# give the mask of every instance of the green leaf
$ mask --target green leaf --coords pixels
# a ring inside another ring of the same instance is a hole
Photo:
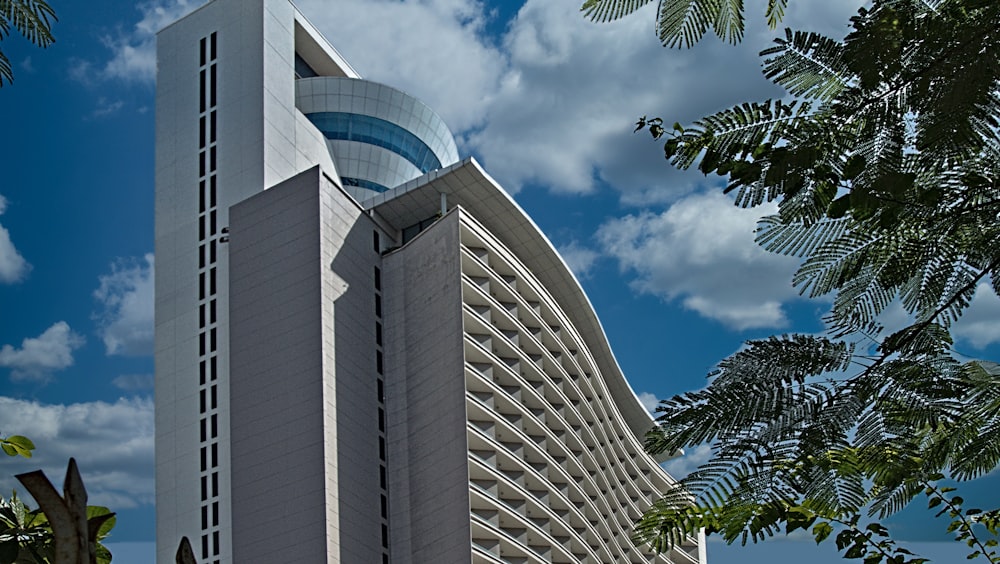
[[[20,549],[18,542],[15,540],[9,540],[11,541],[0,542],[0,562],[5,563],[13,563],[17,559]]]
[[[829,522],[819,522],[813,526],[812,532],[815,538],[816,543],[819,544],[825,540],[834,530]]]
[[[879,564],[883,559],[883,554],[879,552],[870,553],[864,557],[863,562],[865,564]]]
[[[844,554],[844,558],[849,559],[853,559],[862,558],[866,554],[867,550],[866,545],[861,542],[857,542],[849,547]]]

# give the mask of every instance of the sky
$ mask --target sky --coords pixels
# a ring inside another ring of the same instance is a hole
[[[455,133],[462,156],[474,155],[529,213],[567,259],[593,302],[628,380],[645,403],[703,387],[710,369],[745,340],[788,331],[819,332],[829,301],[802,299],[789,283],[795,261],[766,253],[751,242],[756,219],[770,210],[735,209],[716,179],[670,169],[658,144],[631,131],[639,115],[686,123],[739,102],[781,95],[761,75],[757,53],[777,34],[766,27],[760,0],[747,1],[749,18],[745,43],[734,47],[710,37],[691,50],[664,50],[655,38],[651,6],[614,24],[592,24],[579,15],[580,0],[298,0],[297,5],[364,77],[406,90],[437,110]],[[0,458],[0,494],[16,486],[10,475],[41,467],[59,484],[67,457],[77,457],[93,503],[110,506],[120,517],[112,540],[117,563],[151,563],[154,537],[153,418],[153,145],[156,30],[201,4],[201,0],[51,0],[59,16],[55,44],[43,51],[14,36],[0,44],[12,62],[16,80],[0,92],[0,435],[26,434],[39,446],[34,460]],[[833,546],[794,536],[747,549],[709,543],[712,564],[798,561],[807,558],[814,564],[841,562]],[[1000,300],[985,288],[955,330],[958,350],[970,357],[1000,359]],[[917,506],[890,520],[893,532],[939,562],[964,560],[965,552],[942,532],[945,525]],[[841,37],[858,2],[792,1],[784,24]],[[963,486],[967,498],[998,506],[994,476]],[[680,476],[708,458],[708,448],[695,448],[669,466]]]

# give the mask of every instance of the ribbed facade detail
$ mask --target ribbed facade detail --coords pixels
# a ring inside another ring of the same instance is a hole
[[[521,261],[471,216],[463,214],[460,233],[468,448],[473,562],[676,562],[698,562],[697,539],[665,556],[656,557],[636,549],[630,539],[631,526],[671,480],[645,452],[615,407],[586,344],[558,304]]]

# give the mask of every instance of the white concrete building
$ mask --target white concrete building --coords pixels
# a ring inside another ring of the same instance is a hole
[[[642,449],[642,436],[653,423],[625,381],[590,303],[569,269],[534,223],[471,157],[460,161],[452,134],[431,108],[393,88],[363,80],[287,0],[214,0],[158,34],[156,193],[156,437],[158,561],[171,562],[180,537],[189,537],[202,563],[342,562],[346,563],[503,562],[704,562],[703,545],[696,539],[658,558],[631,545],[631,524],[672,479]]]

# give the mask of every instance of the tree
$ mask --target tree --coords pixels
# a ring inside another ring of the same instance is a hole
[[[647,450],[656,453],[712,442],[715,456],[650,509],[636,527],[635,539],[664,551],[682,535],[704,527],[731,542],[753,540],[809,526],[820,542],[840,526],[837,548],[868,563],[907,561],[878,521],[925,493],[930,507],[953,519],[947,530],[994,563],[998,512],[961,509],[964,501],[939,482],[945,477],[960,481],[984,475],[1000,463],[1000,370],[996,364],[966,360],[954,350],[950,329],[978,291],[1000,294],[1000,4],[992,0],[875,0],[851,19],[852,29],[842,41],[790,29],[762,54],[764,75],[787,91],[786,99],[743,103],[685,126],[642,118],[637,125],[664,142],[665,156],[674,167],[722,176],[737,204],[746,208],[777,200],[780,211],[760,222],[756,239],[765,249],[803,259],[792,283],[810,297],[833,296],[826,335],[786,335],[753,342],[720,363],[707,388],[662,402],[658,426],[647,436]],[[743,17],[741,0],[661,0],[656,28],[665,46],[691,46],[710,29],[734,43],[742,37]],[[601,21],[624,16],[649,0],[587,0],[583,12]],[[884,327],[879,317],[892,303],[900,303],[911,319],[902,329]],[[780,19],[787,1],[769,0],[767,14],[772,27]]]
[[[15,29],[28,40],[37,46],[44,48],[52,44],[55,40],[51,33],[51,24],[58,19],[54,11],[45,0],[0,0],[0,40],[5,39],[10,34],[11,28]],[[13,82],[13,74],[10,62],[6,55],[0,50],[0,88],[5,81]]]
[[[87,494],[74,459],[71,458],[67,469],[63,496],[59,494],[41,470],[15,476],[26,486],[42,507],[32,510],[20,500],[14,491],[8,501],[0,497],[0,564],[76,564],[84,559],[94,564],[111,564],[112,554],[102,543],[116,523],[115,514],[103,506],[86,506]],[[0,438],[0,446],[6,455],[30,458],[35,447],[30,439],[17,435]]]

